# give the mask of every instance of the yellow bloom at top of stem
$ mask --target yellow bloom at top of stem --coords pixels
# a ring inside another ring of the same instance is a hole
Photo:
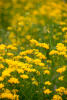
[[[2,83],[0,83],[0,88],[1,90],[4,86],[4,84]]]
[[[66,52],[67,50],[67,49],[64,45],[63,43],[58,43],[56,47],[57,51],[62,52]]]
[[[2,77],[0,77],[0,81],[3,81],[5,79]]]
[[[33,84],[37,86],[38,86],[38,82],[35,80],[31,83]]]
[[[1,44],[0,45],[0,50],[5,50],[6,46],[7,45]]]
[[[65,71],[66,71],[66,66],[64,66],[62,67],[57,69],[56,72],[60,73],[60,74]]]
[[[63,33],[65,31],[67,31],[67,27],[66,27],[62,28]]]
[[[56,89],[56,93],[57,92],[61,93],[65,91],[65,88],[63,87],[58,87],[60,88]]]
[[[59,52],[55,50],[51,50],[49,53],[49,55],[59,54],[57,53]]]
[[[30,76],[24,74],[19,76],[24,79],[28,79],[29,77]]]
[[[49,81],[47,81],[43,84],[47,85],[51,85],[51,82]]]
[[[0,98],[3,99],[5,99],[16,100],[14,99],[19,100],[19,96],[15,94],[13,94],[9,91],[11,90],[5,89],[3,93],[0,94]]]
[[[45,43],[39,43],[37,40],[33,39],[29,41],[32,43],[30,44],[35,44],[35,46],[37,46],[47,49],[49,49],[49,45]]]
[[[11,83],[18,84],[19,82],[20,81],[16,78],[13,77],[9,79],[8,82]]]
[[[54,95],[52,100],[62,100],[62,97],[58,95]]]
[[[42,92],[44,92],[44,94],[50,94],[52,91],[50,89],[46,89]]]
[[[44,74],[48,74],[49,76],[50,72],[49,70],[48,70],[44,70]]]
[[[4,65],[2,64],[0,64],[0,69],[4,68]]]
[[[64,76],[60,76],[59,78],[58,76],[58,80],[59,80],[63,81]]]

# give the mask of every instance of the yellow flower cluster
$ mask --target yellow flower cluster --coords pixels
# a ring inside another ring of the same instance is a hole
[[[37,41],[33,39],[29,41],[32,42],[30,43],[40,47],[47,49],[49,49],[49,45],[45,43],[40,43]]]
[[[56,49],[58,50],[54,50],[50,51],[49,55],[55,55],[53,54],[64,55],[66,58],[67,52],[67,47],[65,46],[63,45],[65,44],[59,43],[56,45]]]
[[[67,5],[66,0],[0,0],[0,99],[5,100],[67,100],[67,31]]]

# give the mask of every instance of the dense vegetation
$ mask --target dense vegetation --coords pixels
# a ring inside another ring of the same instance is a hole
[[[64,0],[0,0],[0,100],[67,100],[67,3],[63,1],[66,1]]]

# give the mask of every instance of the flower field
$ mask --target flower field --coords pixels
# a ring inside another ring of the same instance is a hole
[[[0,100],[67,100],[67,2],[64,0],[0,0]]]

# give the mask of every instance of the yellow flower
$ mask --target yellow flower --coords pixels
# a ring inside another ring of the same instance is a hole
[[[42,92],[44,92],[44,94],[50,94],[52,91],[50,89],[46,89]]]
[[[54,95],[52,100],[62,100],[62,97],[58,95]]]
[[[5,50],[6,46],[7,45],[1,44],[0,45],[0,50]]]
[[[16,93],[17,92],[19,91],[17,89],[13,89],[12,91],[15,95]]]
[[[12,57],[14,54],[12,53],[7,53],[7,55]]]
[[[66,66],[64,66],[62,67],[57,69],[56,72],[60,73],[60,74],[66,70]]]
[[[66,52],[67,50],[65,46],[63,45],[65,44],[59,43],[58,43],[56,47],[57,51],[64,52]]]
[[[46,85],[51,85],[51,82],[50,81],[46,81],[45,84]]]
[[[26,39],[29,40],[31,39],[31,35],[26,35]]]
[[[11,83],[18,84],[19,82],[19,80],[13,77],[9,79],[8,82]]]
[[[5,79],[2,77],[0,77],[0,81],[3,81]]]
[[[22,74],[24,75],[20,75],[20,77],[24,79],[28,79],[29,78],[28,75]]]
[[[36,80],[31,83],[35,85],[38,86],[38,82]]]
[[[13,94],[9,91],[11,90],[5,89],[3,93],[0,94],[0,98],[3,99],[5,99],[16,100],[14,99],[19,100],[19,95]]]
[[[1,90],[4,86],[4,84],[0,83],[0,88]]]
[[[53,62],[51,60],[47,60],[47,63],[51,64]]]
[[[31,79],[32,81],[36,80],[34,77]]]
[[[48,74],[49,76],[50,72],[49,70],[48,70],[44,70],[44,74]]]
[[[65,95],[67,95],[67,88],[64,92]]]
[[[32,43],[30,44],[35,44],[37,46],[42,47],[46,49],[49,49],[49,45],[45,43],[39,43],[37,40],[33,39],[29,41]]]
[[[2,64],[0,64],[0,69],[4,68],[4,65]]]
[[[67,27],[66,27],[62,28],[63,33],[65,31],[67,31]]]
[[[59,54],[58,53],[58,51],[54,50],[53,50],[51,51],[50,51],[49,55]]]
[[[64,77],[65,76],[61,76],[57,79],[60,80],[62,81]]]
[[[65,91],[65,88],[63,87],[58,87],[60,88],[56,89],[56,93],[57,92],[61,93]]]

